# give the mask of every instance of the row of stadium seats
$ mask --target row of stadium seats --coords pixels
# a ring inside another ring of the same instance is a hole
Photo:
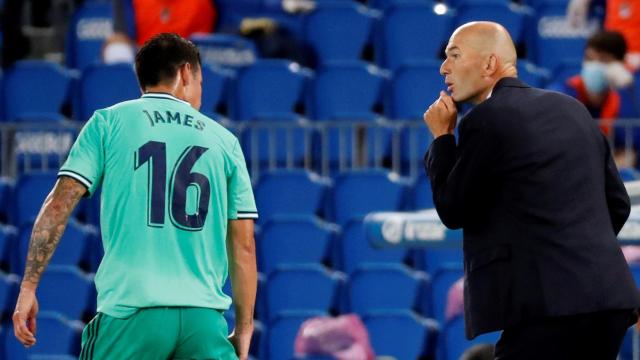
[[[373,44],[375,63],[382,67],[395,70],[408,62],[437,59],[454,28],[459,25],[474,20],[488,20],[500,22],[510,31],[515,43],[526,49],[528,59],[541,66],[553,70],[565,60],[581,59],[585,40],[598,26],[598,20],[592,19],[585,28],[572,28],[565,19],[566,1],[550,0],[531,1],[526,7],[502,0],[482,1],[447,1],[455,10],[449,9],[445,5],[425,0],[385,0],[373,1],[366,7],[354,1],[319,1],[315,10],[305,15],[286,15],[280,10],[269,11],[270,6],[255,2],[256,9],[240,9],[247,6],[245,2],[225,2],[219,4],[223,23],[226,15],[240,19],[244,17],[273,17],[292,32],[304,45],[312,48],[319,64],[337,60],[358,60],[369,44]],[[103,41],[112,33],[112,10],[110,5],[98,2],[89,2],[77,11],[70,25],[67,43],[67,66],[82,69],[99,60]],[[247,65],[259,57],[254,44],[247,40],[226,34],[209,37],[194,37],[194,41],[200,46],[204,61],[232,67]]]
[[[392,75],[365,62],[353,61],[330,63],[314,72],[285,60],[261,60],[241,71],[236,75],[218,68],[204,67],[203,78],[203,95],[201,111],[217,120],[227,117],[237,121],[295,121],[304,116],[314,120],[348,120],[371,121],[382,116],[396,120],[419,120],[427,107],[444,87],[443,78],[439,73],[440,61],[420,62],[402,67]],[[4,74],[2,104],[5,121],[19,122],[36,121],[58,121],[64,119],[62,112],[68,104],[72,104],[74,119],[86,121],[95,110],[110,106],[121,101],[139,98],[140,91],[133,68],[128,65],[95,65],[86,69],[79,75],[50,62],[29,60],[19,62]],[[523,61],[520,65],[520,77],[533,86],[544,86],[545,74]],[[573,74],[565,73],[556,75],[566,77]]]
[[[413,182],[382,169],[364,170],[341,173],[333,180],[321,177],[305,170],[293,169],[268,172],[261,176],[255,186],[255,194],[260,214],[259,223],[264,223],[279,215],[318,216],[341,225],[355,219],[361,219],[371,211],[394,211],[432,208],[432,201],[427,178],[423,175]],[[6,178],[0,182],[0,220],[14,225],[20,228],[34,220],[46,196],[56,181],[56,172],[39,173],[23,174],[15,182]],[[85,222],[98,225],[98,207],[99,195],[80,204],[76,217]]]

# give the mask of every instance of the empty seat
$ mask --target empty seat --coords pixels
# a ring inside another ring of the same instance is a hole
[[[378,312],[365,316],[364,321],[368,331],[370,340],[376,356],[391,356],[397,359],[409,359],[432,358],[435,352],[435,348],[434,344],[437,338],[438,326],[433,320],[423,318],[409,311],[390,311],[388,312]]]
[[[18,231],[16,227],[10,226],[0,225],[0,270],[8,272],[11,270],[11,264],[15,259],[15,251],[17,243],[18,235]]]
[[[376,40],[375,49],[376,62],[381,66],[388,69],[394,70],[407,63],[414,61],[420,61],[438,59],[441,52],[449,38],[453,19],[451,12],[446,12],[442,14],[437,14],[434,9],[435,3],[418,2],[398,2],[387,10],[381,24],[381,31]],[[424,40],[427,33],[429,40]]]
[[[3,84],[5,119],[9,121],[29,120],[46,121],[58,121],[65,118],[59,113],[68,98],[71,81],[69,73],[57,64],[48,61],[24,60],[18,62],[4,75]]]
[[[516,45],[524,41],[524,34],[526,18],[526,13],[523,8],[510,3],[506,1],[469,1],[460,5],[456,19],[456,27],[474,21],[491,21],[496,22],[504,26],[509,33],[513,41]]]
[[[462,265],[458,264],[444,263],[439,270],[432,275],[431,292],[432,300],[424,302],[432,304],[432,312],[431,310],[432,317],[442,324],[445,323],[445,311],[447,303],[449,290],[454,283],[464,276]]]
[[[0,177],[0,223],[5,223],[9,222],[9,213],[11,210],[11,206],[12,198],[14,190],[15,183],[13,179],[6,177]]]
[[[364,264],[351,274],[348,285],[349,295],[349,310],[361,315],[382,310],[413,310],[418,308],[418,301],[424,292],[427,278],[423,273],[413,271],[403,265],[397,264],[382,264],[368,265]]]
[[[34,220],[38,213],[47,195],[52,189],[56,181],[56,173],[34,173],[21,175],[17,180],[16,185],[14,203],[13,205],[14,209],[12,221],[15,225],[19,227]]]
[[[267,281],[266,298],[266,307],[268,315],[268,319],[273,320],[281,313],[288,311],[312,311],[327,312],[335,306],[336,298],[341,279],[338,274],[329,271],[320,265],[282,265],[270,274]]]
[[[285,163],[290,156],[292,163],[301,163],[304,157],[305,150],[311,146],[311,133],[294,126],[303,120],[296,112],[297,105],[302,103],[306,79],[311,75],[308,71],[302,68],[296,63],[284,60],[262,60],[239,71],[234,88],[232,108],[234,119],[244,121],[258,121],[265,122],[263,127],[254,127],[243,133],[242,141],[246,156],[251,161],[267,162],[270,158],[279,163]]]
[[[200,50],[202,62],[205,64],[233,69],[237,69],[254,63],[258,57],[255,45],[250,41],[240,36],[228,34],[194,34],[190,39]]]
[[[276,170],[265,173],[261,175],[255,188],[255,193],[256,201],[260,215],[259,221],[264,222],[276,215],[290,214],[309,215],[313,215],[317,214],[324,198],[325,191],[330,185],[329,181],[311,172],[299,169],[293,170]]]
[[[352,219],[361,219],[369,213],[376,211],[397,211],[401,209],[407,184],[395,175],[384,170],[364,170],[362,171],[355,171],[341,174],[336,177],[331,199],[333,206],[333,214],[334,218],[338,224],[343,224]]]
[[[462,266],[463,260],[463,255],[462,248],[430,248],[422,250],[422,264],[421,268],[429,274],[435,274],[449,264],[458,266]]]
[[[221,68],[207,65],[202,65],[202,98],[200,111],[204,114],[217,121],[225,120],[225,116],[219,114],[219,109],[227,110],[228,93],[232,76],[229,72]]]
[[[441,346],[442,351],[441,355],[441,359],[450,360],[459,360],[464,352],[472,346],[480,344],[495,344],[498,340],[500,336],[500,332],[493,332],[481,335],[470,341],[465,338],[464,324],[464,320],[463,316],[457,316],[445,324],[443,328],[443,334],[441,337],[445,345]]]
[[[435,207],[433,200],[433,196],[430,181],[424,172],[421,172],[417,178],[414,184],[413,189],[413,209],[418,210],[426,209],[430,209]]]
[[[304,312],[291,312],[280,315],[273,321],[270,324],[267,336],[268,340],[265,353],[267,359],[294,359],[294,344],[296,336],[300,327],[304,321],[316,316],[322,316],[327,314],[321,311],[306,311]]]
[[[518,78],[527,84],[533,87],[540,88],[544,88],[548,81],[550,77],[550,73],[545,69],[540,68],[536,66],[533,63],[523,60],[517,62]]]
[[[402,264],[406,256],[407,252],[405,248],[395,248],[391,247],[379,248],[375,248],[365,236],[362,221],[358,220],[348,222],[343,228],[342,235],[339,243],[337,256],[341,265],[340,268],[345,272],[349,274],[353,272],[360,267],[367,264]]]
[[[65,44],[65,55],[66,65],[71,68],[83,69],[90,65],[101,61],[102,49],[104,42],[113,32],[113,23],[112,6],[109,2],[87,1],[75,11],[70,23]]]
[[[555,72],[556,67],[566,61],[579,61],[583,58],[583,53],[587,38],[594,32],[598,30],[600,26],[598,20],[594,18],[590,18],[584,26],[576,28],[570,25],[566,15],[566,3],[561,1],[546,0],[539,5],[536,10],[537,17],[535,25],[528,28],[534,33],[529,36],[533,39],[529,54],[534,63],[551,71]]]
[[[330,247],[333,237],[336,232],[336,227],[323,222],[317,218],[308,216],[293,215],[273,218],[263,226],[256,242],[259,270],[267,275],[279,266],[283,265],[306,264],[322,264],[329,256]]]
[[[80,224],[77,220],[71,218],[50,261],[51,265],[60,265],[77,266],[88,262],[89,249],[94,237],[97,236],[97,231],[93,226]],[[22,227],[18,246],[19,252],[17,262],[18,268],[13,271],[21,272],[24,266],[24,262],[26,258],[33,225],[28,223]]]
[[[47,268],[43,275],[38,290],[40,310],[53,311],[60,313],[69,319],[81,319],[85,311],[88,310],[88,305],[93,294],[92,287],[92,279],[83,273],[75,266],[70,266],[52,265]]]
[[[322,64],[332,61],[355,60],[360,59],[366,44],[369,42],[375,19],[375,15],[364,6],[348,1],[337,3],[332,2],[326,4],[320,3],[316,9],[305,17],[304,27],[305,41],[313,50],[316,64]]]
[[[4,316],[12,313],[14,309],[16,299],[18,294],[19,284],[20,279],[17,275],[11,274],[0,273],[0,317],[5,318]]]
[[[78,356],[80,348],[80,337],[82,330],[82,323],[79,321],[68,320],[57,312],[41,311],[37,316],[38,334],[38,343],[28,350],[28,354],[38,354],[42,355],[47,354],[71,355]]]
[[[85,121],[89,119],[95,110],[105,108],[126,100],[130,100],[139,98],[141,93],[134,70],[131,64],[121,64],[107,65],[95,64],[87,68],[83,71],[79,86],[78,101],[78,120]]]

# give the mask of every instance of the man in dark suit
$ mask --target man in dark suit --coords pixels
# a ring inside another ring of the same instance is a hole
[[[464,230],[465,316],[467,337],[472,338],[485,332],[504,330],[496,346],[496,359],[591,359],[598,360],[615,359],[626,330],[636,319],[634,312],[640,304],[640,295],[615,238],[630,213],[630,201],[611,156],[608,143],[585,107],[572,98],[561,94],[532,88],[517,79],[515,47],[507,31],[497,23],[477,22],[461,26],[451,36],[441,68],[450,96],[444,90],[423,116],[435,139],[425,157],[425,167],[431,181],[435,205],[442,221],[448,228]],[[457,145],[454,133],[457,115],[456,103],[469,102],[476,106],[461,120]]]

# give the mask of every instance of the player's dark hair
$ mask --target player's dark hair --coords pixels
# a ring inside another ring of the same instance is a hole
[[[601,52],[611,54],[618,60],[623,60],[627,51],[627,45],[625,39],[619,32],[613,31],[602,31],[594,34],[588,39],[586,47]]]
[[[194,70],[200,68],[201,64],[201,58],[197,47],[191,42],[174,33],[162,33],[151,37],[141,48],[136,55],[135,64],[136,73],[140,87],[144,90],[147,86],[154,86],[174,79],[180,67],[186,63],[190,63]]]

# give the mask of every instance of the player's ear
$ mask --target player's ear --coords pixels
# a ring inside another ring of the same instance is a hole
[[[179,70],[181,78],[181,82],[183,86],[189,86],[192,80],[193,72],[193,70],[190,63],[187,62],[181,66],[180,66]]]

